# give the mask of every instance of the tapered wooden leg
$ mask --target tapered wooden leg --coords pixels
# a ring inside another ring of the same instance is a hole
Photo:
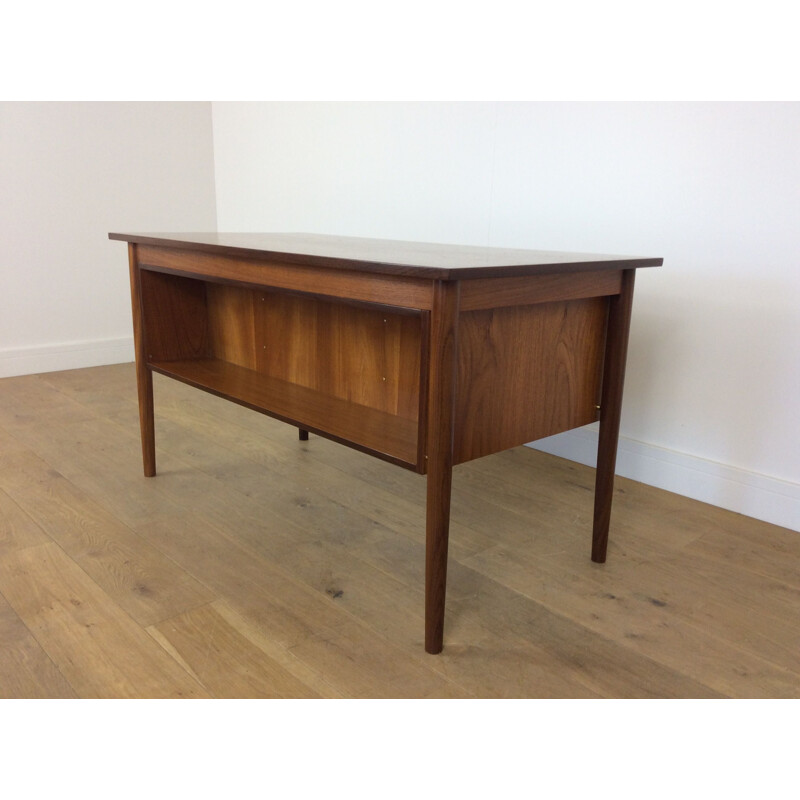
[[[428,653],[436,654],[442,651],[443,642],[453,451],[455,389],[457,357],[457,331],[459,292],[459,283],[441,281],[436,284],[431,321],[427,455],[426,575],[425,614],[425,648]]]
[[[154,409],[153,399],[152,372],[145,366],[140,367],[137,362],[137,378],[139,405],[139,409],[144,475],[149,478],[156,475],[155,452]]]
[[[595,493],[592,547],[592,561],[603,563],[606,559],[620,421],[634,283],[635,270],[626,270],[623,274],[621,293],[610,299],[602,390]]]
[[[308,441],[309,437],[309,432],[306,430],[302,429],[298,429],[299,431],[299,440],[302,441]]]
[[[449,529],[452,466],[445,463],[431,464],[429,457],[428,477],[426,535],[426,583],[425,606],[425,648],[428,653],[436,654],[442,651],[443,644]]]
[[[154,416],[152,373],[148,366],[144,338],[144,326],[140,274],[137,260],[136,245],[128,244],[129,256],[132,308],[133,326],[138,394],[140,425],[144,476],[149,477],[156,475]]]

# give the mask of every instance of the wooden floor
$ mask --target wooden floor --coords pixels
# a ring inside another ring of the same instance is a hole
[[[594,698],[799,697],[800,686],[800,534],[618,478],[607,564],[598,566],[589,560],[593,470],[524,447],[455,469],[444,653],[434,657],[423,652],[424,478],[312,435],[301,443],[294,428],[155,375],[158,477],[142,478],[134,370],[130,364],[0,380],[0,698],[216,697],[220,698],[413,697]]]

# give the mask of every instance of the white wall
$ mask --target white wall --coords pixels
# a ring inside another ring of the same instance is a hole
[[[665,267],[638,273],[618,469],[622,474],[800,530],[800,104],[644,103],[214,103],[213,122],[219,230],[295,230],[434,241],[664,256]],[[591,429],[554,437],[539,446],[590,463],[596,439]]]
[[[0,103],[0,377],[132,360],[133,352],[126,246],[106,239],[109,231],[144,230],[214,230],[216,225],[210,103]]]
[[[0,376],[119,362],[133,358],[125,245],[106,239],[109,230],[296,230],[423,240],[664,256],[664,268],[638,272],[618,469],[620,474],[800,530],[800,152],[800,104],[365,103],[0,103]],[[597,440],[590,427],[536,445],[590,464]]]

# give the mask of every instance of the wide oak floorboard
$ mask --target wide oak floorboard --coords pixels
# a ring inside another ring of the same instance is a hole
[[[155,375],[157,478],[142,477],[134,367],[128,364],[0,380],[0,697],[207,697],[234,698],[443,697],[554,698],[635,697],[800,697],[800,578],[800,535],[624,479],[617,480],[607,564],[589,561],[594,470],[524,447],[455,467],[444,652],[436,657],[423,653],[425,478],[318,437],[299,443],[295,428]]]

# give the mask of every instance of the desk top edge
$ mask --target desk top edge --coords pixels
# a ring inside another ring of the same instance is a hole
[[[624,269],[661,266],[664,259],[633,256],[607,255],[444,244],[299,233],[112,233],[108,234],[109,239],[160,247],[171,247],[213,254],[254,259],[267,259],[296,264],[446,280],[458,280],[466,278],[500,277],[608,269]]]

